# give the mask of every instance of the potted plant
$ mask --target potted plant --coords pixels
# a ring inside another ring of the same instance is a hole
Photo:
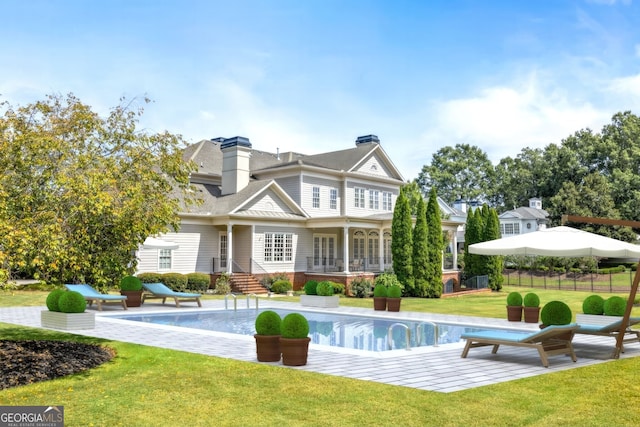
[[[282,320],[279,314],[271,310],[267,310],[260,313],[255,320],[255,326],[256,334],[254,334],[256,344],[257,360],[263,362],[275,362],[279,361],[281,357],[280,346],[281,324]]]
[[[516,321],[520,322],[522,319],[522,315],[523,311],[522,302],[523,302],[521,294],[518,292],[510,292],[507,296],[507,313],[508,321]]]
[[[140,307],[141,303],[143,290],[142,281],[138,277],[132,276],[126,276],[121,279],[120,284],[120,294],[127,296],[126,303],[127,307]]]
[[[524,318],[525,323],[539,323],[540,304],[540,300],[538,295],[534,293],[527,293],[523,298],[523,302],[524,308],[523,307]]]
[[[86,306],[86,301],[80,293],[75,291],[66,291],[58,289],[53,291],[47,296],[46,303],[48,310],[41,311],[41,324],[43,327],[66,330],[87,329],[91,329],[95,328],[95,313],[91,312],[85,312]]]
[[[401,300],[402,290],[400,286],[396,284],[394,284],[388,287],[386,300],[387,304],[387,310],[389,311],[396,312],[400,311]]]
[[[373,293],[373,298],[374,310],[383,311],[387,310],[387,298],[388,292],[387,287],[383,284],[379,283],[375,285]]]
[[[540,315],[540,319],[542,323],[541,327],[551,326],[552,325],[566,325],[572,322],[572,313],[570,307],[565,303],[561,301],[551,301],[542,308]]]
[[[582,309],[584,314],[591,315],[602,315],[604,312],[604,298],[599,295],[595,294],[589,296],[583,300]]]
[[[318,282],[310,281],[306,283],[304,288],[305,294],[300,296],[300,305],[327,308],[334,308],[339,306],[339,296],[334,294],[334,288],[331,281],[324,281]]]
[[[627,302],[623,297],[617,296],[611,296],[604,301],[603,307],[604,315],[609,316],[623,316],[625,312],[626,308]]]
[[[283,365],[292,366],[299,366],[306,365],[307,361],[309,343],[311,339],[308,337],[309,331],[309,324],[306,318],[301,313],[289,313],[282,319],[280,345],[282,356],[282,361]]]

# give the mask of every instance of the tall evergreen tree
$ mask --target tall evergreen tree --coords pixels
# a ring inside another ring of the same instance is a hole
[[[503,268],[504,264],[502,256],[483,256],[485,263],[485,273],[488,277],[489,281],[489,285],[492,290],[498,291],[501,289],[504,280],[503,275]],[[483,231],[483,241],[495,240],[500,238],[499,221],[496,209],[491,208],[489,211],[489,215]]]
[[[464,276],[468,278],[482,274],[479,268],[479,255],[470,253],[468,247],[472,244],[481,242],[481,220],[479,214],[479,209],[467,212],[467,219],[465,229],[464,260]]]
[[[429,246],[426,211],[425,200],[421,197],[417,202],[416,221],[412,237],[413,243],[413,260],[414,294],[411,296],[423,297],[427,295],[429,272],[428,273],[429,253],[428,244]]]
[[[395,205],[392,223],[392,243],[391,247],[393,260],[393,269],[398,279],[404,286],[404,291],[405,295],[414,295],[414,289],[412,255],[413,248],[412,241],[412,219],[408,200],[404,192],[401,190]]]
[[[442,273],[442,252],[444,247],[439,204],[437,200],[437,194],[435,188],[431,189],[426,213],[428,233],[428,239],[427,297],[434,298],[439,298],[443,292]]]

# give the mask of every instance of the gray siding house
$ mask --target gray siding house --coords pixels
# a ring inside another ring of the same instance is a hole
[[[293,152],[269,153],[253,149],[249,139],[240,137],[203,140],[184,149],[184,160],[193,161],[199,169],[191,175],[191,183],[203,202],[180,213],[181,225],[179,230],[159,237],[175,245],[169,249],[141,247],[138,253],[138,272],[206,272],[214,276],[223,272],[257,278],[276,273],[287,273],[297,289],[311,278],[321,281],[325,277],[345,284],[358,275],[373,275],[391,268],[391,227],[394,205],[404,180],[374,134],[357,138],[355,146],[347,149],[313,155],[305,155]],[[455,255],[457,221],[443,220],[443,229],[453,240],[449,243]]]

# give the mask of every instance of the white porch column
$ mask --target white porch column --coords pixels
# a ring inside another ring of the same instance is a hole
[[[384,228],[380,228],[379,231],[379,249],[378,247],[379,255],[379,267],[380,271],[384,272],[385,268],[384,261]]]
[[[233,237],[232,232],[233,228],[233,224],[229,223],[228,225],[227,223],[227,272],[229,273],[233,273],[233,266],[232,261],[233,255],[232,257],[233,251]]]
[[[349,274],[349,227],[343,227],[343,258],[344,272]]]
[[[458,270],[458,264],[457,257],[458,259],[457,239],[457,234],[455,231],[452,234],[453,237],[452,240],[453,249],[452,247],[453,257],[453,270]]]

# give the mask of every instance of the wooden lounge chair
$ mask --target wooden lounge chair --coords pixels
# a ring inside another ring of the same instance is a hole
[[[162,303],[164,304],[167,298],[172,298],[177,306],[175,307],[180,307],[180,302],[197,302],[198,306],[203,307],[200,300],[201,294],[197,293],[175,292],[162,283],[143,283],[143,288],[147,291],[143,294],[142,303],[149,299],[162,299]]]
[[[499,346],[503,345],[535,348],[539,352],[542,363],[544,367],[549,367],[548,356],[562,354],[569,354],[574,362],[577,360],[573,349],[572,342],[573,337],[578,327],[577,323],[568,325],[556,325],[550,326],[530,334],[500,330],[489,330],[462,334],[461,338],[466,339],[467,341],[461,357],[466,358],[470,348],[474,347],[489,346],[493,346],[492,354],[497,353]]]
[[[96,302],[99,311],[102,311],[102,304],[115,303],[121,304],[125,311],[127,310],[126,301],[127,297],[119,295],[103,294],[94,289],[93,287],[87,284],[65,284],[66,288],[71,291],[76,291],[80,293],[88,303],[91,308],[92,302]]]
[[[623,319],[623,317],[619,316],[593,315],[587,315],[580,313],[576,313],[576,322],[579,326],[575,333],[583,334],[605,336],[609,336],[615,338],[619,335]],[[620,351],[624,352],[624,343],[631,342],[640,342],[640,330],[632,330],[630,327],[636,324],[640,323],[640,318],[636,317],[631,317],[623,335],[630,337],[623,339],[623,346]]]

